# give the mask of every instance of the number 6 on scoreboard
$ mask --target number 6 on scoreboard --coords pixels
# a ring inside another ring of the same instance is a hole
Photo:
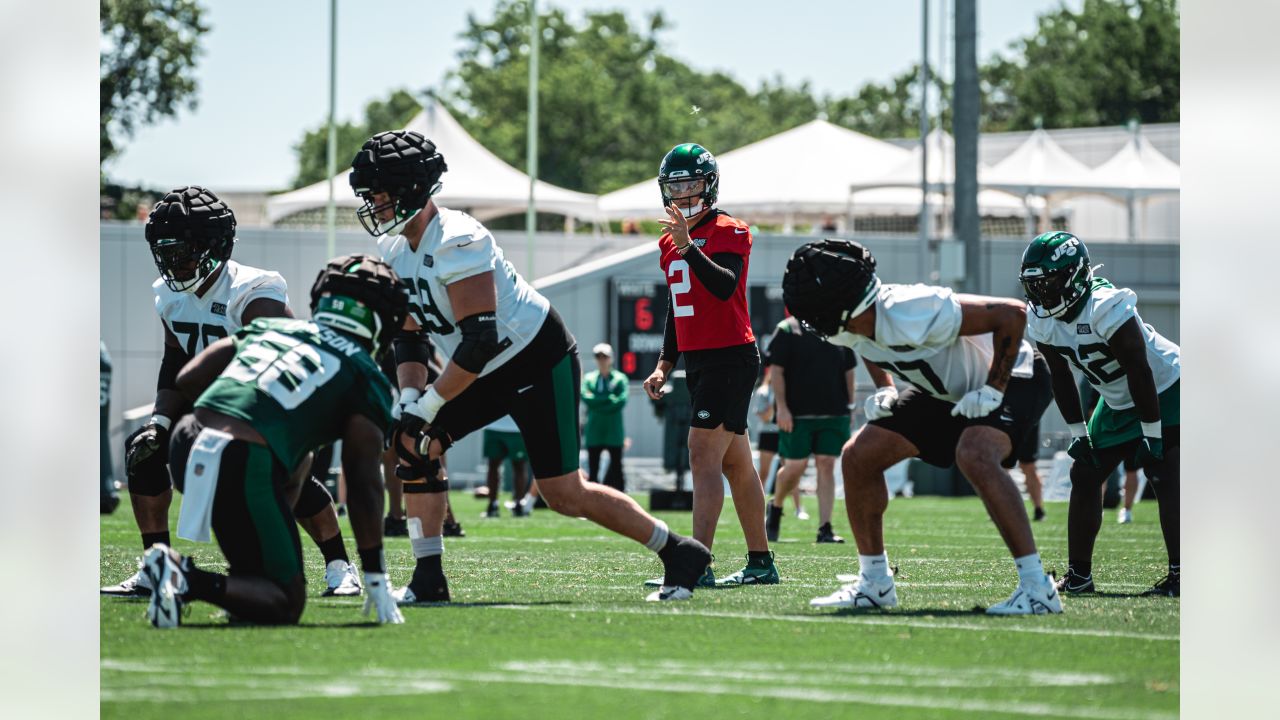
[[[672,297],[673,313],[675,317],[686,317],[695,315],[693,304],[681,305],[679,299],[679,295],[690,291],[691,287],[689,276],[689,264],[683,260],[673,260],[668,267],[668,277],[673,277],[677,272],[681,275],[679,281],[671,284],[670,289]]]

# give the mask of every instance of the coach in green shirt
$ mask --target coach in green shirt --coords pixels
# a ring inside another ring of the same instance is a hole
[[[588,451],[589,480],[599,483],[599,467],[602,451],[607,450],[609,454],[609,464],[604,483],[623,492],[625,483],[622,472],[622,453],[625,440],[625,431],[622,413],[629,391],[627,377],[622,373],[613,369],[613,350],[607,343],[601,343],[592,348],[598,370],[583,374],[581,389],[582,401],[586,407],[585,439],[584,444]]]

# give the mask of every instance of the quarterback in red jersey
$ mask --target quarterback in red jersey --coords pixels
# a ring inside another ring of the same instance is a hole
[[[719,168],[712,154],[700,145],[688,143],[674,147],[661,162],[659,181],[667,218],[659,222],[668,230],[659,239],[660,265],[670,290],[663,346],[657,366],[643,385],[651,398],[658,399],[674,363],[683,353],[694,412],[688,437],[694,488],[694,538],[711,549],[724,498],[721,476],[727,477],[749,552],[746,567],[717,583],[710,566],[699,585],[777,584],[779,578],[763,527],[764,497],[746,436],[747,416],[760,362],[748,312],[746,286],[752,239],[748,225],[713,207],[718,193]]]

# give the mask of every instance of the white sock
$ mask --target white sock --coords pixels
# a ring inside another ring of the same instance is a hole
[[[655,518],[655,524],[650,539],[645,543],[645,547],[656,553],[663,549],[667,542],[669,537],[669,532],[668,527],[664,521]]]
[[[860,570],[860,575],[870,580],[880,580],[889,579],[889,568],[887,558],[887,552],[883,552],[877,555],[858,555]]]
[[[421,521],[417,518],[408,518],[407,526],[415,559],[425,557],[442,555],[444,548],[442,535],[424,537],[421,528]]]
[[[1021,584],[1030,584],[1042,582],[1045,575],[1040,557],[1038,553],[1033,553],[1025,556],[1015,558],[1015,563]]]

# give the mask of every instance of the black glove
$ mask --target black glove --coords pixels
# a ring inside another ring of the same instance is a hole
[[[1095,455],[1089,437],[1077,437],[1073,439],[1067,451],[1068,455],[1077,461],[1084,462],[1094,467],[1099,467],[1100,463]]]

